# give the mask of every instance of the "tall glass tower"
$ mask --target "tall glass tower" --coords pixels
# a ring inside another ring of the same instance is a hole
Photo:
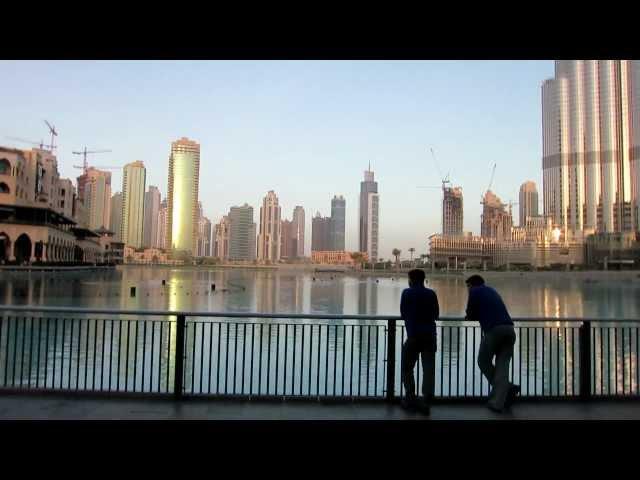
[[[122,216],[122,227],[121,235],[122,241],[128,246],[139,248],[143,246],[144,204],[146,180],[146,169],[142,161],[137,161],[124,166],[122,194],[123,193],[122,207],[123,211]]]
[[[338,196],[334,196],[331,202],[331,216],[330,239],[330,250],[339,251],[345,251],[345,219],[346,201],[342,195]]]
[[[175,250],[188,252],[192,254],[196,254],[196,246],[198,219],[198,200],[200,153],[200,145],[196,142],[184,137],[172,143],[171,152],[169,163],[168,200],[167,239],[168,247]]]
[[[544,82],[542,86],[543,174],[544,214],[552,217],[554,223],[570,233],[582,233],[586,231],[607,232],[637,231],[639,223],[639,200],[640,170],[636,167],[640,153],[640,62],[627,60],[564,60],[555,62],[555,77]]]
[[[370,261],[376,261],[378,257],[378,239],[379,227],[378,223],[379,217],[379,202],[378,185],[374,178],[374,173],[370,168],[364,172],[364,180],[361,184],[359,210],[359,251],[367,253]]]
[[[144,216],[143,239],[143,245],[148,248],[157,246],[156,241],[158,234],[158,218],[161,201],[161,195],[159,189],[155,186],[149,186],[144,199]]]

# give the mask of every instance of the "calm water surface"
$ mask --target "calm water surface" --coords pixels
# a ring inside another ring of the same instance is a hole
[[[0,303],[125,309],[136,309],[281,313],[308,313],[397,315],[401,292],[407,286],[405,278],[376,277],[283,270],[266,271],[233,269],[201,269],[128,266],[105,272],[23,273],[0,272]],[[589,317],[606,319],[640,318],[640,278],[630,273],[589,273],[542,272],[533,274],[503,273],[486,273],[487,282],[500,291],[513,317],[545,317],[550,318]],[[438,293],[441,315],[464,316],[467,293],[463,276],[428,275],[428,285]],[[129,296],[131,286],[136,286],[136,297]],[[216,292],[210,290],[212,283],[216,284]]]
[[[95,308],[239,312],[398,315],[401,292],[407,285],[405,277],[395,278],[283,270],[207,269],[122,266],[110,271],[89,272],[27,273],[0,272],[0,304],[87,307]],[[384,395],[387,322],[266,320],[250,322],[192,318],[187,321],[186,342],[185,391],[196,393],[258,393],[300,395]],[[587,317],[613,320],[621,329],[594,330],[594,359],[599,367],[592,372],[596,392],[607,393],[617,389],[638,391],[638,329],[617,320],[624,318],[640,318],[640,278],[634,273],[526,273],[486,273],[487,282],[499,290],[513,317],[544,317],[555,320],[542,324],[528,324],[519,329],[510,378],[523,385],[523,394],[575,394],[577,386],[577,324],[564,323],[560,319]],[[149,323],[115,315],[76,319],[35,316],[10,315],[0,318],[0,385],[99,390],[171,392],[174,374],[176,332],[174,319],[162,318]],[[475,363],[480,339],[479,327],[469,322],[455,322],[439,329],[436,365],[436,395],[453,396],[488,392]],[[437,292],[442,316],[464,316],[467,294],[463,276],[428,275],[429,286]],[[401,393],[399,357],[396,362],[396,390]],[[399,323],[396,349],[399,354],[404,332]],[[136,288],[135,297],[130,295],[131,286]]]

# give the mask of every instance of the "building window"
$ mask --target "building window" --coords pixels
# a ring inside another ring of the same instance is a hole
[[[0,174],[6,175],[10,175],[11,169],[11,165],[7,158],[3,158],[1,159],[0,160]]]
[[[0,193],[10,194],[10,190],[7,184],[3,182],[0,182]]]

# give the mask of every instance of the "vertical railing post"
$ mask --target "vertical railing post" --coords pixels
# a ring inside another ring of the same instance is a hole
[[[177,315],[176,331],[175,364],[174,373],[175,371],[174,382],[174,398],[179,401],[182,398],[183,392],[184,359],[184,354],[185,322],[185,315]]]
[[[387,344],[387,359],[386,367],[387,371],[386,394],[386,401],[393,402],[395,395],[395,375],[396,367],[395,369],[396,351],[396,319],[388,319]]]
[[[584,321],[579,331],[579,355],[580,385],[580,398],[584,400],[591,398],[591,391],[592,387],[591,382],[591,323],[588,321]]]

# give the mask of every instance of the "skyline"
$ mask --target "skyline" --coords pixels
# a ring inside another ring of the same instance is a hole
[[[464,230],[479,233],[481,209],[478,198],[486,188],[493,162],[498,164],[493,190],[505,201],[517,201],[519,186],[528,179],[542,185],[540,85],[553,74],[553,62],[507,61],[353,62],[243,62],[0,62],[0,71],[12,71],[0,98],[13,115],[0,120],[0,136],[19,136],[37,141],[49,138],[42,119],[47,118],[59,130],[57,155],[62,176],[75,179],[79,173],[71,167],[78,161],[69,153],[86,145],[89,149],[110,149],[114,152],[88,158],[92,165],[124,165],[140,158],[148,168],[147,185],[156,185],[166,198],[167,144],[185,135],[201,144],[201,178],[207,179],[198,192],[206,215],[216,224],[232,205],[250,204],[257,209],[266,191],[275,190],[286,213],[301,204],[307,212],[327,212],[327,202],[335,195],[344,195],[348,206],[346,214],[346,250],[358,250],[358,184],[369,161],[379,183],[382,201],[380,215],[380,257],[389,258],[392,249],[426,251],[427,236],[440,230],[441,190],[417,190],[418,185],[440,185],[440,180],[428,148],[433,148],[444,175],[450,169],[453,184],[462,186],[465,199]],[[122,184],[121,171],[113,171],[112,189]],[[44,75],[49,80],[45,86],[35,80]],[[305,221],[308,233],[311,227],[311,214]],[[310,252],[310,234],[304,250]]]

